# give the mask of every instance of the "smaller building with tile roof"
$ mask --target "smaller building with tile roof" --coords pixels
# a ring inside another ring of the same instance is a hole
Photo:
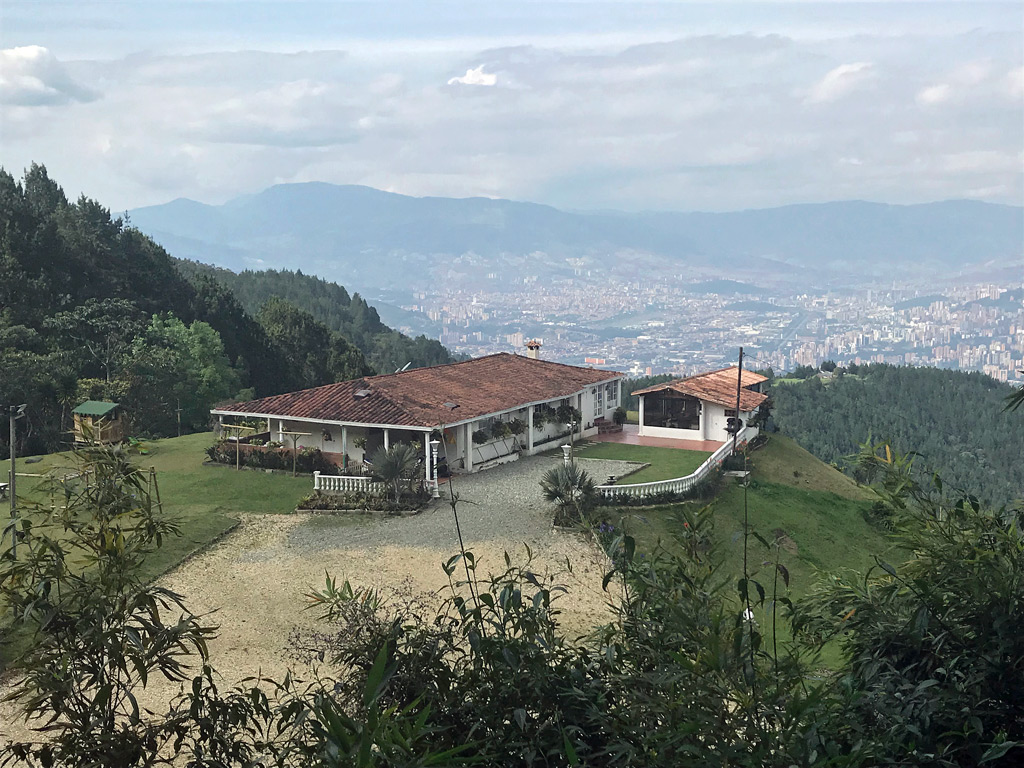
[[[222,423],[253,418],[265,423],[268,439],[284,442],[288,435],[298,435],[297,447],[317,447],[341,466],[362,461],[377,449],[401,441],[422,445],[429,469],[432,439],[439,440],[440,457],[451,471],[473,471],[551,448],[573,438],[593,435],[621,403],[621,373],[549,362],[530,356],[501,353],[455,363],[362,378],[223,406],[211,411]],[[572,406],[580,415],[578,423],[562,424],[554,415],[561,406]]]
[[[747,427],[754,415],[767,399],[767,395],[762,392],[767,378],[746,369],[740,373],[738,367],[729,367],[681,379],[676,379],[636,391],[639,401],[639,434],[643,436],[726,442],[732,435],[727,429],[730,418],[739,418]],[[747,430],[748,439],[757,429]],[[737,413],[737,396],[739,400],[739,408]]]

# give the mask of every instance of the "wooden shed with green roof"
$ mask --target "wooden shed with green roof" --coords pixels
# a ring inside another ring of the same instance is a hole
[[[82,403],[73,410],[74,423],[73,428],[74,440],[75,444],[98,443],[104,444],[111,443],[118,443],[124,440],[125,431],[121,408],[119,403],[103,401],[88,400]]]

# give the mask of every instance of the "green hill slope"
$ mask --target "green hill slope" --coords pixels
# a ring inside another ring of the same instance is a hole
[[[849,569],[863,571],[873,564],[873,555],[887,551],[889,544],[883,533],[867,522],[865,514],[873,502],[873,495],[844,474],[820,461],[789,438],[781,435],[772,435],[767,445],[751,453],[752,477],[746,495],[750,522],[754,530],[770,542],[782,538],[782,561],[791,573],[794,594],[803,594],[821,570]],[[728,477],[711,503],[715,511],[716,532],[722,543],[726,569],[740,571],[742,560],[742,533],[744,513],[744,489]],[[627,512],[622,515],[624,523],[643,548],[650,550],[659,542],[670,546],[681,522],[678,518],[680,504]],[[759,565],[769,554],[752,538],[751,551],[758,550],[752,559]]]
[[[692,503],[611,513],[636,538],[639,550],[651,552],[658,544],[671,548],[683,524],[680,512],[709,502],[714,510],[715,532],[722,558],[722,573],[732,580],[742,575],[744,501],[748,512],[751,529],[770,542],[780,541],[778,559],[790,575],[789,595],[793,600],[807,593],[822,574],[846,570],[864,573],[874,565],[874,556],[891,556],[892,544],[885,534],[867,521],[866,514],[873,504],[873,493],[815,457],[786,436],[772,434],[767,445],[751,453],[752,480],[746,490],[732,478],[725,478],[713,501]],[[767,591],[769,604],[754,609],[755,617],[769,638],[771,622],[771,596],[774,567],[767,563],[776,555],[751,535],[748,542],[748,563],[752,578],[761,582]],[[790,635],[780,626],[778,640],[783,643]],[[825,656],[828,663],[836,662],[838,649]],[[780,595],[787,593],[779,580]]]
[[[345,287],[299,271],[279,270],[243,271],[238,273],[198,262],[178,260],[177,264],[180,271],[193,278],[208,277],[228,287],[248,312],[255,315],[268,300],[277,297],[307,312],[331,330],[340,333],[359,349],[378,373],[389,373],[408,364],[414,368],[454,362],[451,353],[437,341],[421,335],[413,339],[389,327],[382,322],[376,309],[370,305],[357,293],[349,294]]]
[[[163,436],[206,429],[213,404],[228,399],[270,395],[402,368],[451,362],[450,354],[435,340],[409,338],[383,324],[374,308],[336,284],[290,272],[231,273],[177,260],[143,233],[84,195],[72,203],[43,166],[33,164],[20,182],[0,167],[0,384],[0,404],[27,404],[17,437],[21,454],[39,454],[66,448],[70,410],[83,400],[96,399],[121,402],[135,436]],[[7,430],[0,431],[0,456],[8,456]]]

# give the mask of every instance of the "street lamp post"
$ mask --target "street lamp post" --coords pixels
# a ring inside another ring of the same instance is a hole
[[[572,460],[571,454],[572,448],[570,444],[565,444],[561,446],[563,453],[563,461],[565,466],[569,466]]]

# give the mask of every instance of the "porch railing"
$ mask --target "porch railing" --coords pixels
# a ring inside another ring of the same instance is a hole
[[[641,498],[667,492],[681,494],[689,492],[715,469],[721,466],[722,462],[732,453],[733,441],[729,440],[721,446],[710,456],[691,474],[683,477],[644,483],[597,486],[597,490],[609,501],[624,497],[636,497]],[[749,428],[744,428],[738,437],[737,445],[741,446],[756,433]]]
[[[374,482],[370,476],[332,475],[326,475],[316,471],[314,475],[314,490],[323,492],[336,493],[378,493],[383,492],[383,483]]]

